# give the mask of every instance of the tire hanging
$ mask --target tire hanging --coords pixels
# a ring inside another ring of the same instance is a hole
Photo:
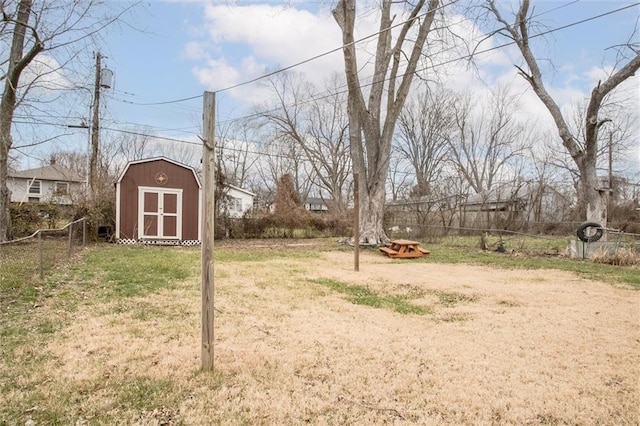
[[[582,222],[577,229],[576,233],[579,240],[589,243],[598,241],[603,235],[604,231],[603,227],[599,224],[595,222]]]

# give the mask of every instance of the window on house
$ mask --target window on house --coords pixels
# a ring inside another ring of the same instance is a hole
[[[41,194],[41,181],[37,180],[32,180],[34,181],[30,181],[30,185],[28,191],[29,194]]]
[[[64,195],[68,194],[69,190],[69,183],[67,182],[56,182],[55,185],[55,193],[59,195]]]
[[[241,212],[242,210],[242,200],[239,198],[233,198],[233,203],[232,201],[233,208],[232,208],[233,210]]]

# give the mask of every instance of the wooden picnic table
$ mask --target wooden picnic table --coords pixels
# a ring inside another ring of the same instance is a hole
[[[431,254],[430,251],[419,247],[419,242],[410,240],[400,239],[391,241],[390,247],[381,247],[379,248],[381,252],[392,258],[416,258]]]

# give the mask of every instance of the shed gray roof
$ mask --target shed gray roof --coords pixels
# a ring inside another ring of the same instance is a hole
[[[86,180],[76,172],[57,164],[55,164],[21,171],[10,171],[8,175],[13,178],[36,179],[41,180],[75,182],[83,182]]]

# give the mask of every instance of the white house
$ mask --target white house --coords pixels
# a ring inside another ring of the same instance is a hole
[[[228,201],[227,209],[229,218],[240,218],[248,211],[252,210],[254,201],[256,194],[241,188],[231,185],[226,185],[227,189],[226,193]]]
[[[328,211],[329,209],[324,199],[316,197],[307,197],[304,203],[304,208],[308,211],[316,213],[323,213]]]
[[[77,173],[62,166],[58,165],[53,161],[49,165],[37,168],[20,171],[9,171],[7,185],[11,193],[11,202],[20,203],[27,203],[50,202],[57,204],[68,205],[73,204],[73,200],[85,189],[85,179]]]

